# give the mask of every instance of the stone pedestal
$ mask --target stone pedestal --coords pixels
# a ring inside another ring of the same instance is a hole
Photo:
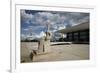
[[[44,52],[45,50],[44,45],[45,41],[44,38],[41,38],[39,42],[38,43],[38,52],[39,54]]]
[[[50,33],[48,31],[46,34],[45,42],[45,46],[44,44],[45,48],[45,52],[50,52],[51,51],[50,42]]]

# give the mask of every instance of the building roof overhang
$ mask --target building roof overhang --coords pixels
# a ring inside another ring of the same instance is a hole
[[[85,22],[71,27],[70,27],[60,30],[59,30],[56,32],[62,33],[66,33],[78,31],[89,29],[89,22]]]

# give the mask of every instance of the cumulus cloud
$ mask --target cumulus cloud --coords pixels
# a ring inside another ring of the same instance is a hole
[[[47,30],[47,24],[49,25],[51,33],[52,32],[54,32],[58,30],[63,29],[67,27],[72,27],[70,26],[76,25],[83,22],[88,21],[89,21],[89,13],[85,13],[73,12],[56,12],[52,11],[54,12],[50,11],[39,11],[27,10],[31,12],[29,13],[27,13],[26,10],[21,10],[21,33],[24,34],[28,34],[30,29],[31,29],[32,33],[33,31],[35,35],[36,34],[37,37],[41,36],[43,33],[44,32]]]
[[[30,24],[30,22],[34,15],[30,14],[28,14],[24,11],[26,10],[22,10],[20,11],[21,15],[21,25],[26,24],[24,23],[29,24]]]

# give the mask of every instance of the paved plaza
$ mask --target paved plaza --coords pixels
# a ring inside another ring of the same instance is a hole
[[[51,47],[47,49],[50,49],[50,52],[46,52],[39,54],[37,54],[37,55],[33,57],[33,62],[43,62],[58,61],[67,61],[71,60],[69,61],[74,60],[88,60],[89,58],[89,44],[61,44],[57,45],[59,44],[54,44],[54,42],[51,42]],[[26,63],[31,62],[32,62],[29,57],[30,52],[34,49],[35,50],[39,49],[38,48],[38,43],[32,42],[21,42],[21,61]]]

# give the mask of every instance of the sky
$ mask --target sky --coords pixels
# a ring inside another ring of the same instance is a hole
[[[89,13],[72,12],[68,12],[54,11],[45,11],[29,10],[25,10],[21,9],[20,11],[21,17],[21,22],[20,20],[21,26],[21,38],[26,38],[32,36],[30,37],[37,38],[42,38],[40,37],[45,36],[45,33],[43,33],[47,31],[47,23],[50,28],[49,27],[49,31],[52,32],[55,37],[60,36],[58,32],[58,36],[56,32],[58,30],[59,30],[73,26],[77,25],[83,22],[89,21]]]

